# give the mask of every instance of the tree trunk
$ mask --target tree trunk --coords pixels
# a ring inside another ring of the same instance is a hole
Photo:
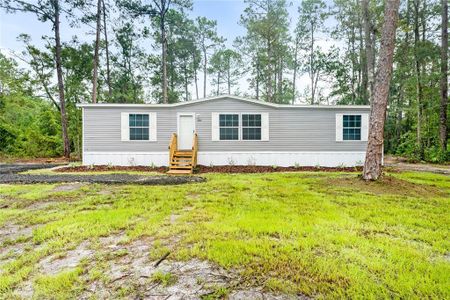
[[[110,64],[109,49],[109,45],[107,33],[106,14],[106,8],[104,0],[102,0],[103,18],[103,27],[105,42],[106,62],[107,73],[106,75],[107,79],[108,91],[108,95],[111,99],[112,95],[111,79],[110,72]]]
[[[278,87],[277,98],[279,103],[281,103],[282,98],[283,86],[282,81],[283,83],[283,66],[282,59],[280,59],[278,73]]]
[[[184,79],[185,95],[185,101],[188,101],[189,100],[188,96],[189,94],[188,89],[189,81],[188,83],[188,78],[187,65],[184,65]]]
[[[370,104],[372,102],[374,73],[374,64],[375,66],[374,57],[374,37],[372,37],[373,26],[370,17],[369,0],[362,0],[363,17],[364,29],[365,53],[366,63],[367,83],[368,100]]]
[[[296,103],[295,102],[296,94],[296,80],[298,65],[298,46],[299,40],[298,42],[298,37],[296,37],[294,55],[294,62],[293,79],[293,83],[292,81],[293,87],[293,91],[292,104]]]
[[[387,0],[384,15],[384,21],[382,33],[379,60],[374,87],[373,100],[371,108],[368,143],[367,147],[366,156],[363,173],[363,180],[376,180],[381,176],[382,168],[383,144],[383,136],[389,92],[389,88],[392,75],[393,56],[395,45],[395,38],[398,15],[399,4],[400,0]]]
[[[195,85],[196,95],[196,99],[199,99],[198,84],[197,69],[196,58],[194,54],[193,57],[193,61],[194,77]]]
[[[68,134],[68,124],[67,120],[65,103],[64,88],[62,68],[61,59],[61,51],[60,28],[60,13],[59,0],[53,0],[54,10],[54,22],[55,44],[55,56],[57,76],[59,96],[62,131],[62,134],[64,146],[64,157],[69,158],[70,156],[70,144]]]
[[[255,86],[256,90],[256,100],[259,100],[259,84],[260,70],[260,66],[259,57],[257,57],[256,60],[256,88]]]
[[[100,37],[101,23],[101,8],[102,6],[101,1],[103,0],[98,0],[97,6],[96,25],[96,37],[94,54],[93,67],[93,75],[92,82],[93,86],[92,95],[92,103],[96,103],[97,101],[97,90],[98,76],[99,54]]]
[[[218,71],[217,74],[217,88],[216,95],[219,95],[220,91],[220,71]]]
[[[168,103],[168,95],[167,68],[167,42],[165,26],[165,7],[163,7],[161,12],[160,15],[161,20],[160,21],[161,43],[162,49],[162,89],[163,103],[166,104]]]
[[[230,64],[231,66],[230,58],[228,58],[227,67],[227,83],[228,91],[228,95],[231,95],[231,74],[230,70],[231,68]]]
[[[207,77],[207,52],[205,47],[203,47],[204,63],[203,70],[204,76],[203,81],[204,79],[203,94],[203,98],[206,98],[206,91],[207,81],[206,83]]]
[[[423,160],[424,154],[423,144],[422,137],[422,126],[423,104],[423,89],[422,82],[421,67],[418,55],[419,49],[418,50],[420,40],[419,25],[419,0],[414,0],[414,57],[415,61],[416,83],[417,105],[417,145],[419,153],[419,158]]]
[[[447,116],[448,94],[448,28],[448,0],[442,0],[442,17],[441,40],[441,71],[440,94],[441,98],[440,109],[440,119],[439,131],[440,143],[443,153],[446,153],[447,149]]]
[[[311,91],[311,105],[313,105],[315,101],[315,83],[314,85],[315,80],[314,64],[315,64],[314,59],[314,29],[315,31],[313,24],[311,27],[311,34],[310,53],[310,71]]]

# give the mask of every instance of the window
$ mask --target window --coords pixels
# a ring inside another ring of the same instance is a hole
[[[343,140],[361,140],[361,115],[343,115]]]
[[[245,140],[261,140],[261,115],[259,114],[242,114],[242,139]]]
[[[130,132],[129,139],[132,140],[149,140],[149,115],[147,114],[129,114],[129,134]]]
[[[220,114],[219,117],[220,139],[221,140],[238,140],[239,138],[239,115],[237,114]]]

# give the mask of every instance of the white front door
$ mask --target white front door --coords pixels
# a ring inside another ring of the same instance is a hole
[[[193,140],[195,129],[195,121],[194,114],[179,114],[178,117],[178,149],[181,150],[191,150],[193,145]]]

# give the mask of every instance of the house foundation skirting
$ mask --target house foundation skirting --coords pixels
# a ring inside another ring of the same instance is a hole
[[[282,152],[278,151],[256,152],[243,152],[234,151],[230,152],[198,152],[198,164],[208,166],[231,165],[258,165],[287,167],[288,166],[319,166],[328,167],[351,166],[359,166],[364,164],[365,156],[365,152],[340,152],[336,151],[328,152],[323,151],[309,152]],[[167,152],[84,152],[83,161],[83,165],[94,165],[143,166],[167,166],[169,162],[169,153]]]

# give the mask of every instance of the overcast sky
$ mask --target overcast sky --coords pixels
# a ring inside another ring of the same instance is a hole
[[[45,23],[39,22],[33,14],[26,13],[6,14],[4,10],[0,10],[0,50],[4,53],[11,55],[13,53],[20,54],[24,49],[24,44],[16,39],[21,33],[25,33],[31,36],[33,44],[42,45],[41,36],[45,35],[52,36],[51,27],[49,23]],[[245,29],[239,25],[240,16],[243,12],[246,6],[243,0],[193,0],[193,9],[189,13],[193,18],[200,16],[204,16],[210,19],[217,20],[218,33],[227,39],[226,46],[231,47],[234,40],[237,36],[241,36],[245,34]],[[77,35],[80,41],[85,41],[92,42],[94,38],[92,30],[86,27],[76,28],[71,27],[65,18],[62,21],[62,40],[66,41],[70,40],[72,36]],[[290,16],[291,28],[295,26],[297,15],[297,10],[301,0],[288,1],[290,4],[288,8]],[[247,78],[243,78],[240,83],[239,91],[244,92],[248,90]],[[297,85],[299,90],[306,88],[306,77],[300,77]],[[329,47],[335,41],[327,41],[323,40],[320,44],[325,48]],[[148,41],[144,47],[150,47],[153,41]],[[333,25],[334,21],[330,19],[327,23],[328,26]],[[85,34],[90,30],[92,34]],[[209,91],[213,89],[208,88]]]

